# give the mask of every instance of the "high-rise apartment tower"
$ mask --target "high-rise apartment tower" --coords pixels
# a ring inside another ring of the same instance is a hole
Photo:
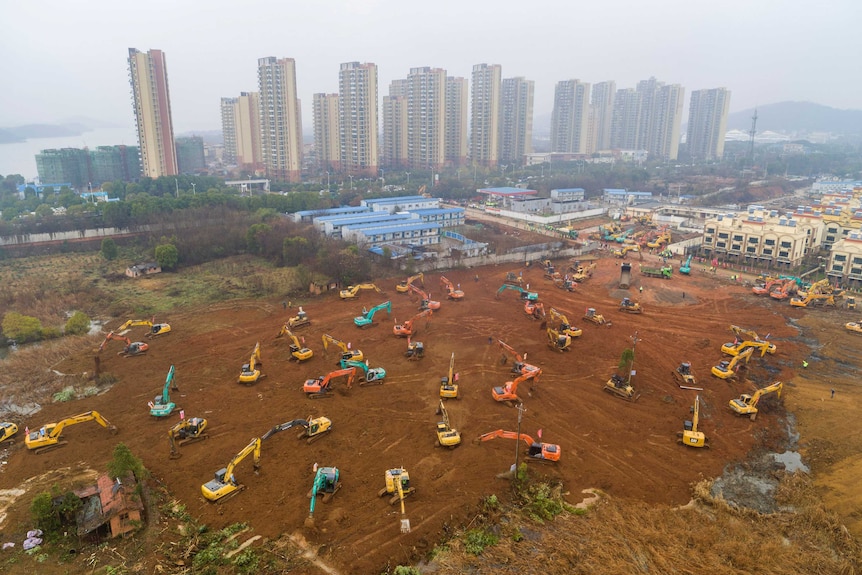
[[[532,152],[532,126],[533,114],[534,82],[520,77],[503,79],[501,94],[500,143],[500,161],[510,165],[523,163],[525,155]]]
[[[691,95],[687,133],[687,144],[689,153],[693,159],[706,160],[720,159],[723,155],[727,122],[730,100],[730,91],[725,88],[694,90]]]
[[[291,58],[266,57],[258,59],[259,111],[260,137],[263,162],[268,177],[278,181],[298,182],[301,178],[302,131],[300,105],[297,95],[295,60]]]
[[[145,53],[130,47],[128,60],[139,147],[143,170],[143,176],[153,178],[178,174],[178,166],[173,132],[167,71],[164,53],[159,50],[150,50]]]
[[[555,89],[554,106],[552,113],[551,128],[551,152],[586,154],[588,147],[588,128],[590,93],[590,84],[576,79],[557,82]]]
[[[378,73],[376,64],[370,63],[349,62],[341,64],[339,74],[339,118],[341,169],[349,174],[377,177],[379,161],[378,138]]]
[[[499,160],[501,82],[502,69],[500,65],[483,64],[474,65],[472,70],[471,103],[471,121],[470,154],[472,163],[482,166],[491,167],[496,167]]]

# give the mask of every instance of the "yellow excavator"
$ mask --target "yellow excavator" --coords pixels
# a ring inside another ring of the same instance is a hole
[[[754,347],[749,347],[734,357],[729,361],[725,360],[720,361],[719,365],[713,366],[711,372],[713,375],[722,379],[732,379],[736,377],[736,371],[737,365],[744,361],[743,365],[747,364],[751,357],[754,351]]]
[[[260,345],[258,341],[250,356],[249,362],[247,364],[243,364],[238,378],[238,382],[247,385],[253,384],[267,376],[261,374],[259,366],[262,366],[260,347]]]
[[[59,422],[46,424],[40,428],[25,435],[25,444],[27,448],[37,454],[42,453],[51,449],[66,445],[67,442],[61,440],[61,434],[66,427],[77,424],[91,421],[95,421],[100,425],[108,429],[114,434],[117,429],[96,411],[90,411],[84,413],[60,420]]]
[[[572,337],[549,326],[546,331],[548,338],[548,345],[552,348],[560,352],[570,351]]]
[[[687,446],[700,448],[705,447],[709,447],[708,440],[703,432],[698,431],[700,399],[697,395],[692,410],[692,420],[684,420],[684,427],[683,431],[677,434],[679,443]]]
[[[385,473],[385,485],[378,493],[378,497],[390,495],[389,504],[394,505],[410,495],[415,493],[415,488],[411,486],[409,473],[403,468],[388,469]],[[400,489],[398,485],[400,482]]]
[[[613,255],[619,258],[624,258],[629,251],[635,252],[639,252],[639,246],[635,245],[624,245],[619,249],[613,250]]]
[[[766,353],[773,354],[778,350],[775,344],[760,338],[757,333],[752,330],[739,327],[731,324],[730,329],[737,337],[734,342],[723,344],[721,348],[722,352],[728,355],[737,355],[748,347],[753,347],[760,352],[762,358]]]
[[[766,387],[758,389],[752,394],[742,394],[739,398],[730,400],[729,405],[732,410],[738,415],[748,415],[751,421],[754,421],[758,412],[757,404],[763,396],[775,392],[779,398],[783,387],[783,382],[779,381]]]
[[[329,418],[322,416],[315,418],[309,416],[305,419],[296,419],[275,426],[260,437],[262,441],[266,440],[279,432],[286,431],[294,427],[301,427],[302,431],[297,435],[297,439],[305,439],[307,444],[312,444],[332,430],[332,423]]]
[[[809,292],[805,298],[792,298],[790,301],[791,306],[798,307],[809,307],[809,304],[815,303],[834,307],[836,304],[836,297],[839,298],[843,296],[843,292],[833,293],[817,293]]]
[[[201,491],[205,499],[212,502],[223,502],[245,489],[245,485],[238,483],[233,473],[236,466],[245,459],[248,455],[253,454],[253,465],[256,474],[260,466],[261,444],[261,438],[255,438],[230,461],[226,467],[216,471],[213,479],[201,486]]]
[[[556,309],[552,307],[549,311],[550,320],[555,323],[554,329],[559,332],[572,338],[576,338],[582,336],[582,330],[579,328],[571,325],[566,315],[565,315]],[[557,325],[556,322],[560,322]]]
[[[156,323],[152,320],[128,320],[114,331],[118,333],[123,332],[130,327],[139,326],[146,326],[150,328],[150,332],[146,334],[146,337],[154,337],[166,334],[171,332],[171,326],[166,323]]]
[[[396,285],[396,291],[400,293],[409,293],[409,285],[415,281],[418,281],[424,288],[424,273],[420,273],[410,276],[405,280],[403,280]]]
[[[437,445],[452,449],[458,446],[461,442],[461,437],[459,432],[451,427],[447,411],[441,398],[438,409],[437,414],[442,416],[442,421],[438,421],[436,430],[437,436]]]
[[[289,348],[291,354],[290,361],[295,360],[300,363],[310,359],[313,357],[313,351],[305,346],[292,332],[287,325],[284,325],[278,337],[285,335],[290,339],[291,343]]]
[[[459,388],[457,381],[459,376],[454,371],[455,352],[451,354],[448,376],[441,377],[439,396],[444,399],[459,398],[458,392]]]
[[[862,320],[857,322],[849,322],[844,325],[846,330],[858,333],[862,333]]]
[[[370,290],[372,289],[379,293],[383,293],[376,285],[369,283],[364,283],[353,286],[349,286],[345,289],[340,291],[339,295],[341,299],[353,299],[357,297],[360,290]]]
[[[171,450],[170,455],[171,459],[179,458],[181,455],[177,447],[198,441],[204,440],[208,438],[206,431],[208,422],[205,418],[193,417],[182,419],[176,424],[169,429],[168,434]]]
[[[341,356],[339,362],[336,363],[339,364],[341,360],[348,361],[354,361],[361,362],[365,360],[365,357],[362,351],[357,349],[351,349],[349,342],[348,344],[336,339],[330,335],[324,334],[322,338],[325,354],[328,349],[329,345],[334,345],[341,350]]]
[[[0,444],[4,441],[9,440],[18,432],[18,427],[15,423],[9,422],[0,422]]]

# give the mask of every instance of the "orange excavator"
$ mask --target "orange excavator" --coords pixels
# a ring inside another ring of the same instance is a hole
[[[119,335],[112,331],[107,334],[105,339],[99,346],[98,351],[101,352],[107,345],[110,340],[118,340],[122,341],[126,344],[125,348],[117,354],[124,357],[131,357],[141,355],[148,351],[148,344],[144,342],[132,342],[128,337]]]
[[[539,302],[534,302],[527,300],[524,305],[524,310],[526,314],[530,316],[534,319],[540,319],[545,317],[545,312],[543,303]]]
[[[536,366],[526,363],[526,353],[523,357],[519,354],[510,346],[501,340],[498,341],[499,346],[504,353],[501,358],[501,364],[505,365],[508,359],[507,354],[513,358],[514,361],[511,372],[523,375],[540,369]]]
[[[429,323],[433,312],[432,310],[428,309],[423,311],[422,311],[412,318],[406,321],[402,324],[394,324],[393,331],[394,335],[401,337],[406,337],[414,335],[418,332],[418,327],[414,328],[414,323],[426,316]]]
[[[757,285],[752,288],[752,292],[756,295],[766,295],[770,294],[772,290],[779,286],[783,284],[783,280],[776,278],[772,278],[763,285]]]
[[[492,388],[492,395],[495,400],[499,402],[507,402],[511,405],[523,403],[517,395],[517,389],[520,383],[530,380],[534,380],[536,384],[542,372],[540,368],[521,375],[513,381],[506,382],[505,386],[499,386]]]
[[[420,305],[419,309],[423,311],[427,309],[434,310],[434,311],[439,310],[441,305],[439,301],[431,300],[429,294],[419,287],[412,283],[407,284],[411,294],[416,294],[420,299]]]
[[[304,382],[303,390],[309,399],[315,399],[327,397],[332,397],[332,380],[338,377],[344,376],[348,376],[347,383],[347,390],[351,389],[356,375],[356,368],[352,367],[350,368],[336,370],[324,376],[320,376],[314,379],[309,379]]]
[[[458,301],[462,300],[464,296],[464,292],[459,289],[455,289],[451,281],[446,278],[445,276],[441,276],[441,284],[447,291],[447,298],[453,300]]]
[[[529,460],[545,462],[558,462],[561,455],[561,449],[559,445],[539,442],[534,441],[532,437],[526,434],[499,429],[479,436],[479,441],[483,442],[498,438],[514,439],[524,441],[528,447],[527,453]],[[539,437],[541,440],[541,431],[539,431]]]

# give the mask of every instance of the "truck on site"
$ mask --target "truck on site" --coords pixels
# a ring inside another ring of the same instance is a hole
[[[751,421],[754,421],[758,412],[758,404],[762,397],[771,393],[776,393],[780,398],[783,387],[783,383],[779,381],[766,387],[758,389],[752,394],[743,394],[738,398],[729,401],[729,407],[738,415],[748,415]]]
[[[619,288],[624,289],[628,289],[631,284],[631,264],[628,262],[623,262],[620,267],[620,273]]]
[[[559,445],[534,441],[532,437],[524,433],[520,433],[499,429],[479,436],[479,443],[499,438],[513,439],[525,442],[528,448],[527,455],[529,461],[552,462],[554,463],[559,461],[561,456],[561,449]],[[541,431],[539,431],[539,439],[541,439]]]
[[[93,421],[115,434],[117,429],[100,414],[96,411],[90,411],[66,418],[54,423],[48,423],[37,429],[25,434],[25,446],[35,454],[39,454],[52,449],[64,446],[68,443],[60,438],[65,428],[76,424]]]
[[[640,270],[642,275],[649,277],[653,277],[663,279],[672,279],[673,269],[671,265],[667,265],[659,268],[653,267],[641,266]]]

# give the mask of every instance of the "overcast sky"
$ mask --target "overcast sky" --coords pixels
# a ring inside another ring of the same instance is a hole
[[[535,115],[550,114],[556,81],[574,78],[593,83],[615,79],[618,88],[635,87],[637,81],[653,76],[666,83],[679,83],[686,89],[686,103],[692,90],[725,86],[732,91],[731,111],[787,100],[811,101],[839,108],[862,109],[862,78],[858,37],[862,14],[861,0],[667,0],[541,1],[487,0],[241,0],[149,0],[143,3],[120,0],[0,0],[0,79],[0,127],[51,122],[82,115],[132,127],[133,117],[127,67],[128,48],[160,49],[166,53],[174,125],[177,132],[220,129],[220,98],[257,90],[256,65],[259,56],[294,57],[306,132],[311,130],[312,93],[337,91],[338,64],[349,61],[372,62],[379,66],[379,98],[387,94],[390,80],[405,77],[412,66],[442,67],[451,75],[469,77],[474,63],[501,63],[504,77],[522,76],[535,81]]]

